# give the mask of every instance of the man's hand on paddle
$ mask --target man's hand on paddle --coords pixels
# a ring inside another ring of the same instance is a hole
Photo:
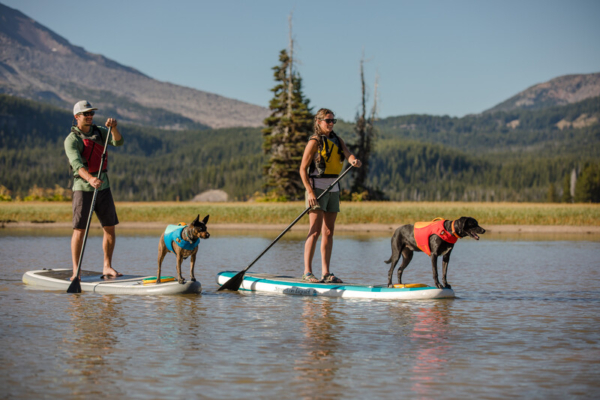
[[[117,120],[113,118],[108,118],[105,124],[105,126],[109,128],[113,128],[113,129],[117,127]]]
[[[94,189],[100,189],[101,186],[103,182],[102,180],[95,177],[90,174],[86,168],[82,167],[78,172],[79,176],[83,179],[87,181]]]
[[[88,181],[89,184],[95,189],[100,189],[101,185],[102,185],[103,181],[97,178],[92,176]]]
[[[114,140],[119,141],[122,137],[117,127],[117,120],[113,118],[108,118],[105,124],[105,126],[109,128],[111,131]]]

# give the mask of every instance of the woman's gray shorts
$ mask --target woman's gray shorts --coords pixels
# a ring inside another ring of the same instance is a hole
[[[327,212],[331,212],[340,213],[340,192],[331,192],[331,191],[327,193],[318,201],[318,205],[311,208],[311,210],[321,210]],[[317,198],[326,190],[316,189],[313,189]],[[307,197],[308,199],[308,191],[305,194],[305,205],[307,208],[309,207]]]

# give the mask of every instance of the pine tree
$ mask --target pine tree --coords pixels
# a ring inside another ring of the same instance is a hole
[[[573,201],[570,190],[570,175],[565,175],[564,179],[563,180],[563,193],[561,198],[561,202],[566,203],[572,203]]]
[[[554,183],[550,183],[549,186],[547,194],[547,202],[552,203],[558,203],[560,200],[556,191],[556,188]]]
[[[304,97],[302,90],[302,80],[298,73],[293,70],[293,60],[286,50],[281,50],[279,58],[280,64],[273,68],[276,86],[271,90],[274,94],[269,106],[272,114],[264,120],[266,127],[262,130],[264,141],[263,148],[265,153],[270,155],[268,164],[264,166],[264,173],[267,180],[265,186],[277,198],[284,200],[297,200],[303,197],[304,189],[299,173],[299,169],[304,149],[313,129],[313,116],[309,104],[309,100]]]
[[[585,167],[576,183],[574,202],[583,202],[600,203],[600,164],[590,164]]]

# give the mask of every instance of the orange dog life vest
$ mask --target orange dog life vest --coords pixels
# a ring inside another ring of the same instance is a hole
[[[414,224],[414,235],[418,248],[428,255],[431,255],[429,240],[430,236],[434,234],[438,236],[448,243],[456,243],[459,237],[453,232],[448,232],[444,227],[445,219],[437,218],[430,222],[418,222]],[[452,227],[454,232],[454,221]]]

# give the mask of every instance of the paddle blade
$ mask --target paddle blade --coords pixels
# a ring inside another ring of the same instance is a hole
[[[244,270],[238,273],[229,280],[222,285],[217,291],[228,290],[234,291],[238,291],[243,281],[244,277],[246,271]]]
[[[73,279],[67,291],[67,293],[79,293],[83,292],[81,290],[80,279],[78,278],[74,278],[76,279]]]

